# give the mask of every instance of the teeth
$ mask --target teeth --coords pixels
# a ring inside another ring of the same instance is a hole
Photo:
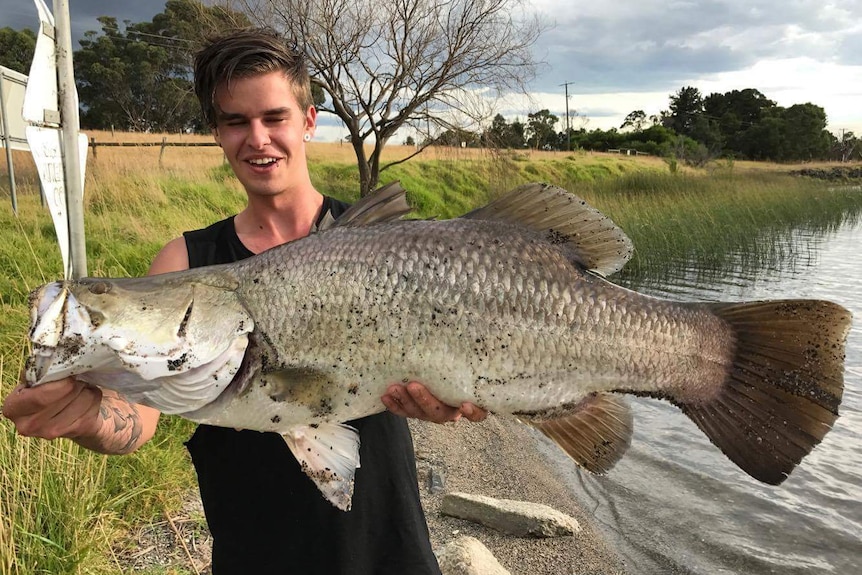
[[[248,161],[251,163],[257,165],[266,165],[277,162],[277,158],[263,158],[259,159],[252,159]]]

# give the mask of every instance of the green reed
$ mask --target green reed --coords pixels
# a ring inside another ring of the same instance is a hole
[[[646,173],[632,174],[595,183],[582,191],[583,195],[624,229],[635,245],[635,254],[621,275],[631,282],[668,271],[692,261],[705,273],[721,273],[728,265],[735,264],[752,271],[766,267],[774,267],[797,255],[787,248],[789,235],[800,229],[821,233],[833,230],[848,221],[856,221],[862,214],[862,194],[852,191],[832,190],[821,182],[796,178],[781,174],[752,172],[743,176],[720,172],[709,175]]]

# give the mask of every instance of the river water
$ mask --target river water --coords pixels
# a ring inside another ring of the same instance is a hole
[[[862,574],[862,224],[848,224],[836,231],[821,234],[799,230],[787,235],[782,263],[756,270],[737,268],[703,274],[693,262],[672,275],[637,283],[637,291],[676,300],[732,301],[784,298],[819,298],[842,304],[855,314],[846,354],[845,392],[838,420],[826,437],[780,487],[759,484],[726,459],[685,416],[669,404],[635,397],[632,401],[636,431],[629,452],[606,477],[597,477],[562,464],[576,494],[634,574]],[[548,458],[562,458],[552,447],[546,446]]]

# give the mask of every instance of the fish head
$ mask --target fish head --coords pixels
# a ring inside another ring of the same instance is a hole
[[[113,279],[90,278],[46,284],[30,294],[31,325],[29,334],[32,350],[26,366],[25,381],[31,386],[72,376],[123,393],[131,400],[155,407],[167,413],[179,413],[199,408],[214,400],[230,382],[241,364],[254,323],[231,289],[187,280],[178,281],[174,275]]]

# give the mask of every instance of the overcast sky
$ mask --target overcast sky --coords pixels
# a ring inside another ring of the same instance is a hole
[[[510,119],[545,107],[563,120],[565,112],[564,82],[569,82],[569,107],[586,119],[586,129],[618,127],[629,112],[642,108],[650,116],[668,107],[668,96],[687,84],[699,88],[703,94],[754,87],[782,106],[811,102],[825,108],[831,131],[850,130],[862,136],[862,0],[616,0],[531,0],[534,7],[550,25],[535,47],[536,58],[546,63],[532,85],[533,101],[512,100],[502,112]],[[163,9],[165,0],[143,0],[108,2],[101,0],[69,0],[74,38],[99,27],[96,17],[105,14],[134,22],[148,21]],[[32,0],[0,0],[0,26],[37,29],[36,12]],[[317,131],[321,140],[337,138],[336,128]]]

